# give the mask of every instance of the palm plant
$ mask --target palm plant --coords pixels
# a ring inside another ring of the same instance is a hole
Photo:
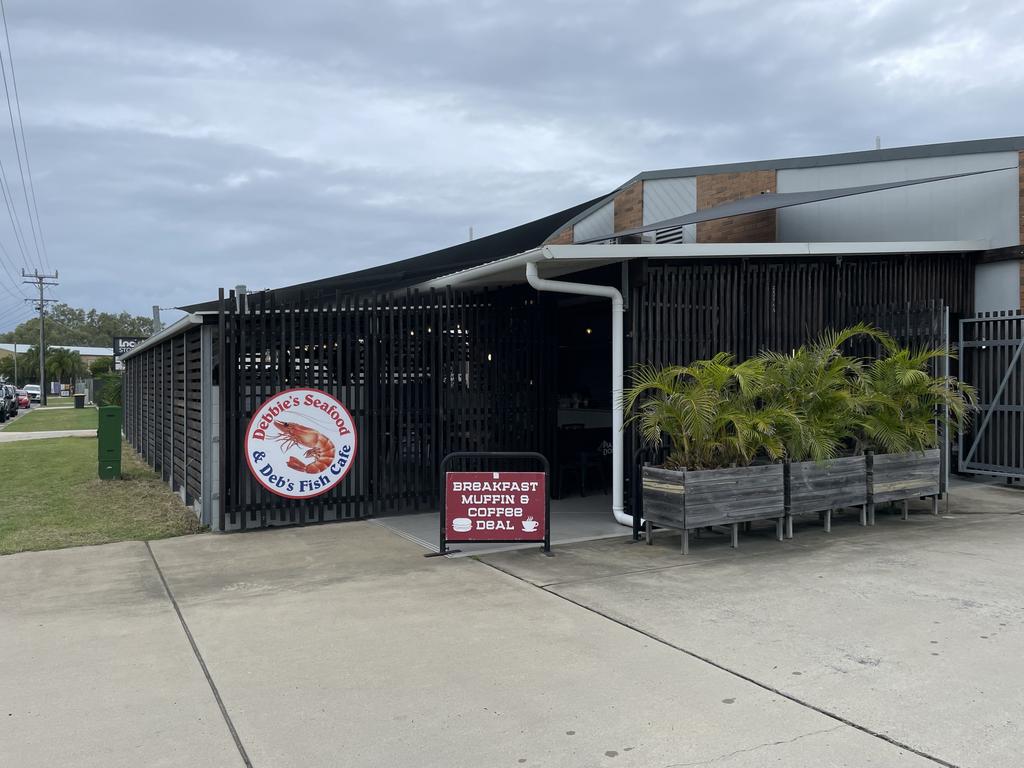
[[[859,336],[869,337],[888,347],[892,339],[876,328],[863,323],[838,331],[829,329],[811,343],[802,346],[788,354],[767,351],[758,356],[765,372],[760,386],[760,396],[766,404],[793,414],[797,417],[781,423],[781,435],[788,457],[794,461],[812,460],[821,462],[836,458],[855,435],[860,405],[857,400],[855,383],[861,374],[863,363],[860,359],[842,354],[842,346]]]
[[[943,425],[950,435],[954,435],[968,420],[975,406],[976,397],[974,388],[951,377],[932,375],[928,369],[931,362],[954,354],[944,347],[926,347],[913,350],[888,344],[888,354],[864,366],[856,381],[857,419],[857,437],[860,447],[882,453],[920,452],[938,445],[941,440],[937,425]]]
[[[624,391],[624,408],[633,414],[626,423],[635,423],[643,440],[654,448],[668,447],[665,467],[699,469],[749,465],[760,453],[776,460],[784,455],[783,431],[795,429],[799,416],[784,406],[760,402],[759,390],[765,374],[763,361],[755,359],[736,364],[732,355],[721,352],[709,360],[697,361],[687,366],[665,366],[638,365],[631,369],[631,385]]]
[[[950,377],[933,376],[928,370],[931,362],[952,354],[945,348],[910,349],[899,346],[889,335],[870,325],[860,324],[838,331],[831,330],[789,354],[767,352],[739,364],[726,352],[685,366],[634,366],[622,402],[645,444],[668,449],[665,467],[699,469],[748,465],[757,458],[827,461],[847,450],[893,453],[924,450],[940,443],[937,425],[944,424],[953,435],[969,416],[975,400],[974,389]],[[880,344],[883,355],[869,362],[842,353],[843,345],[861,336]]]
[[[65,382],[73,382],[77,378],[84,375],[87,369],[80,357],[79,352],[61,348],[54,348],[47,351],[46,371],[58,381]]]

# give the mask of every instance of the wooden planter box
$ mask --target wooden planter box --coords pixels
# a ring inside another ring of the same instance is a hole
[[[653,525],[682,531],[682,553],[687,554],[690,530],[713,526],[732,526],[732,547],[738,547],[739,524],[756,520],[773,519],[777,520],[777,537],[782,540],[782,525],[785,514],[784,469],[782,463],[758,466],[698,471],[684,470],[669,470],[652,467],[643,467],[643,503],[644,517],[647,521],[647,542],[653,543]]]
[[[787,464],[786,487],[786,538],[792,538],[792,519],[794,515],[824,513],[824,528],[827,533],[831,528],[831,515],[833,510],[856,506],[861,508],[861,525],[867,524],[868,498],[867,463],[864,455],[837,458],[825,463],[810,461]]]
[[[938,496],[941,491],[940,485],[941,467],[940,450],[936,448],[920,452],[893,454],[867,454],[868,482],[868,514],[873,525],[875,505],[895,501],[903,501],[903,520],[908,519],[908,499],[916,497],[932,497],[932,513],[938,515]]]

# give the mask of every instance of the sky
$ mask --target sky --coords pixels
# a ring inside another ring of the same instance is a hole
[[[30,315],[15,269],[47,267],[61,274],[49,296],[76,306],[137,313],[215,298],[218,287],[275,287],[343,273],[441,248],[526,222],[609,192],[641,170],[870,149],[878,135],[885,147],[1024,134],[1020,97],[1024,83],[1024,4],[1016,2],[921,0],[750,1],[746,0],[522,0],[394,1],[294,0],[288,3],[253,0],[4,0],[44,251],[36,251],[8,118],[0,116],[0,155],[25,238],[23,255],[15,228],[0,208],[0,240],[9,255],[0,277],[0,332]]]

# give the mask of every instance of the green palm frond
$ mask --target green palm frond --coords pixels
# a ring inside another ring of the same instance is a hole
[[[622,401],[629,414],[628,421],[648,445],[668,448],[668,466],[706,468],[748,464],[758,458],[827,461],[852,448],[891,452],[922,450],[937,444],[939,425],[952,435],[967,423],[975,406],[975,390],[951,377],[934,376],[930,371],[950,351],[942,347],[904,348],[874,326],[860,324],[838,331],[831,330],[789,353],[766,351],[738,364],[729,352],[682,366],[634,366]],[[843,345],[859,337],[873,339],[884,352],[879,358],[863,359],[842,353]]]

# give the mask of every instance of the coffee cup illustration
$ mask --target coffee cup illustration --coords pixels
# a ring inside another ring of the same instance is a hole
[[[523,521],[522,526],[524,532],[535,532],[538,528],[539,524],[531,515]]]

